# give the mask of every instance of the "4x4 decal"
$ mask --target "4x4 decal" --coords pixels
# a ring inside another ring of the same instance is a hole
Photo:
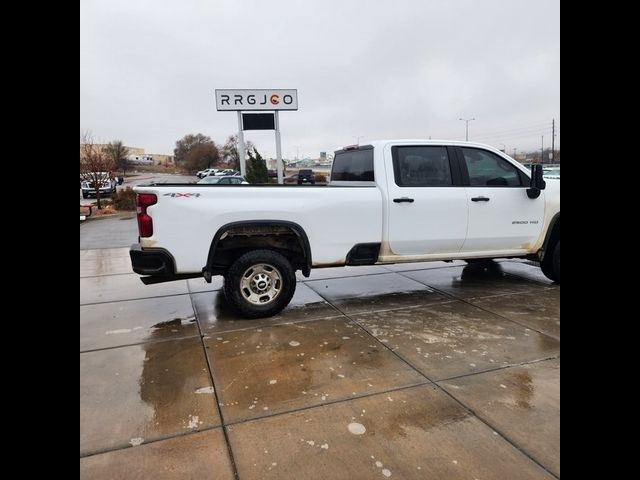
[[[168,196],[177,198],[182,197],[190,198],[193,197],[198,197],[202,194],[198,193],[165,193],[167,194],[163,194],[163,196]]]

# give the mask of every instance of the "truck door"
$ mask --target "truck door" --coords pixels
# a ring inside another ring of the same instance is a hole
[[[461,165],[469,209],[469,223],[467,237],[462,248],[462,252],[474,252],[527,250],[537,239],[543,226],[544,206],[544,190],[538,198],[532,199],[527,196],[526,190],[529,185],[529,177],[505,159],[493,152],[480,148],[464,148],[456,150]]]
[[[461,182],[460,172],[453,156],[454,150],[449,147],[437,145],[405,145],[385,148],[385,168],[387,172],[388,206],[388,237],[391,250],[397,255],[449,254],[458,252],[462,246],[466,236],[468,211],[469,207],[465,189]]]

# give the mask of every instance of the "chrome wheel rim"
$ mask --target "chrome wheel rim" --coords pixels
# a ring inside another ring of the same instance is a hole
[[[251,266],[247,269],[242,276],[240,282],[240,291],[244,299],[253,305],[266,305],[273,302],[279,295],[282,289],[282,277],[278,269],[272,265],[262,263]]]

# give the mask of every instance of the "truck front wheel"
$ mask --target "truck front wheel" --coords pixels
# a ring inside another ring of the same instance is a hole
[[[284,309],[290,301],[295,291],[296,285],[295,272],[288,259],[279,253],[271,250],[255,250],[246,253],[238,258],[231,266],[225,275],[224,292],[227,299],[232,308],[246,318],[261,318],[275,315]]]
[[[544,275],[551,280],[560,283],[560,240],[558,240],[553,247],[553,249],[545,255],[544,259],[541,263],[541,269]]]

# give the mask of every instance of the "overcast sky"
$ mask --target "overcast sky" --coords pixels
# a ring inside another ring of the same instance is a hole
[[[543,134],[545,148],[551,144],[551,120],[559,126],[560,79],[559,0],[394,0],[390,1],[298,0],[82,0],[80,21],[81,129],[91,131],[97,141],[122,140],[126,145],[144,148],[147,153],[172,154],[176,141],[188,133],[204,133],[220,143],[237,130],[236,112],[216,112],[214,92],[215,88],[297,88],[299,111],[280,113],[283,157],[318,156],[320,151],[333,151],[345,145],[383,138],[439,138],[464,140],[465,123],[458,118],[476,118],[469,123],[469,139],[513,151],[540,149]],[[275,156],[274,133],[249,131],[244,136],[255,143],[263,156]],[[561,137],[556,129],[556,149]]]

